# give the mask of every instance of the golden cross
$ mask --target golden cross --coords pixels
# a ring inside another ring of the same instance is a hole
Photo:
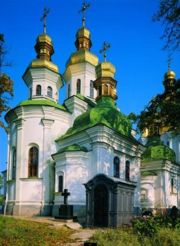
[[[48,15],[50,11],[50,10],[45,7],[43,11],[43,15],[40,20],[42,23],[43,21],[43,33],[45,33],[46,35],[47,27],[46,20]]]
[[[86,16],[85,16],[87,8],[91,7],[90,6],[90,5],[88,2],[87,4],[85,0],[84,0],[82,4],[82,8],[80,9],[79,13],[82,13],[82,23],[83,27],[85,27],[86,21]]]
[[[107,51],[111,46],[110,45],[110,44],[104,41],[103,46],[101,50],[99,52],[103,54],[104,60],[106,63]]]

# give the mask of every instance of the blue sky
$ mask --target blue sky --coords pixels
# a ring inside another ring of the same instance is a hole
[[[163,29],[161,23],[152,22],[152,17],[158,7],[159,0],[89,0],[91,6],[87,12],[87,17],[86,26],[91,32],[92,41],[93,45],[91,51],[97,55],[102,61],[102,55],[98,54],[103,42],[107,41],[112,45],[108,53],[107,60],[111,62],[115,65],[116,69],[117,90],[118,96],[117,104],[123,113],[128,114],[131,112],[140,113],[151,98],[158,93],[162,93],[163,89],[162,81],[164,74],[167,70],[167,52],[162,50],[164,42],[160,38]],[[64,73],[65,64],[71,53],[75,51],[74,41],[77,29],[81,27],[81,16],[78,12],[81,7],[82,0],[71,0],[67,1],[61,0],[1,0],[0,32],[5,34],[6,46],[8,50],[7,60],[12,62],[12,67],[4,69],[11,77],[14,82],[14,97],[10,102],[10,106],[13,107],[23,100],[27,99],[28,95],[28,91],[22,79],[23,74],[28,65],[35,56],[34,46],[37,36],[42,33],[42,24],[39,19],[42,15],[44,4],[51,10],[47,20],[47,32],[52,38],[54,45],[55,53],[52,58],[54,63],[58,65],[61,73]],[[7,139],[6,135],[2,129],[0,129],[0,171],[5,169],[7,146]],[[175,52],[171,66],[176,73],[176,77],[179,78],[179,71],[180,63],[179,54]],[[64,97],[64,88],[60,93],[60,101],[62,104]]]

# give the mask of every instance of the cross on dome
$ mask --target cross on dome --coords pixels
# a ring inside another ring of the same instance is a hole
[[[101,50],[99,52],[103,54],[104,60],[104,62],[106,62],[107,54],[107,50],[112,46],[110,44],[104,41],[103,46]]]
[[[82,23],[83,27],[85,27],[86,21],[86,15],[85,17],[86,13],[87,10],[90,6],[91,5],[84,0],[82,4],[82,6],[79,12],[80,13],[82,13]]]
[[[42,23],[43,21],[43,33],[45,33],[46,35],[47,27],[47,22],[46,24],[47,17],[50,11],[50,10],[45,7],[43,11],[43,15],[40,20]]]

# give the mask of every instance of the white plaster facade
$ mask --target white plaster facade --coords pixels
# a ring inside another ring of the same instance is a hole
[[[169,208],[173,206],[180,207],[180,165],[177,163],[172,163],[171,161],[163,160],[159,160],[146,163],[142,163],[141,170],[141,204],[142,208],[149,209],[155,209],[156,211]]]
[[[134,194],[133,208],[140,208],[140,196],[139,198],[140,190],[140,171],[139,173],[140,165],[140,156],[144,148],[142,146],[138,145],[136,141],[130,141],[119,135],[111,129],[105,126],[95,126],[75,135],[65,139],[59,140],[58,144],[63,149],[70,145],[77,144],[82,147],[86,147],[87,151],[80,151],[62,152],[52,155],[56,163],[55,170],[56,175],[60,174],[64,176],[64,181],[63,186],[69,190],[72,195],[69,198],[69,203],[72,204],[77,205],[75,209],[75,214],[81,210],[81,214],[84,216],[86,204],[85,188],[84,184],[94,177],[98,174],[104,174],[110,177],[114,177],[114,167],[113,162],[115,157],[119,157],[120,161],[120,169],[119,180],[125,182],[129,183],[125,178],[125,164],[127,160],[130,161],[130,182],[136,185]],[[55,195],[55,204],[53,214],[56,215],[59,203],[63,201],[61,194],[57,192]],[[57,176],[55,180],[58,180]]]
[[[132,209],[137,212],[140,207],[151,208],[167,208],[175,205],[180,208],[180,167],[178,163],[180,162],[180,141],[179,136],[173,138],[169,133],[162,136],[161,137],[165,144],[174,149],[177,163],[159,161],[141,167],[141,175],[140,177],[141,154],[145,148],[132,137],[126,137],[120,134],[116,131],[104,125],[97,125],[89,128],[65,138],[61,138],[73,124],[77,117],[96,105],[95,100],[97,93],[94,88],[92,93],[91,81],[96,80],[95,65],[89,61],[81,61],[67,66],[64,74],[67,84],[67,98],[62,106],[58,104],[59,90],[62,84],[60,75],[47,67],[28,68],[23,77],[29,90],[29,99],[8,112],[6,118],[9,125],[8,144],[7,179],[7,188],[5,212],[9,214],[20,215],[49,215],[58,216],[59,207],[63,202],[62,192],[59,191],[59,177],[62,176],[62,189],[67,188],[71,194],[69,198],[69,203],[74,205],[74,215],[78,217],[79,221],[85,223],[87,204],[87,197],[85,185],[94,179],[97,183],[98,175],[103,175],[107,178],[107,182],[113,182],[117,184],[118,200],[116,212],[122,216],[126,214],[124,218],[118,217],[119,224],[128,221],[131,215]],[[29,177],[28,169],[29,161],[29,151],[32,146],[38,148],[38,171],[36,177]],[[115,178],[114,167],[114,158],[119,157],[119,175]],[[129,179],[126,179],[126,162],[130,162]],[[78,145],[80,149],[68,151],[67,148],[73,145]],[[77,95],[77,81],[81,81],[80,92],[81,96]],[[41,94],[37,96],[37,86],[41,85]],[[48,95],[48,87],[52,88],[52,94]],[[112,226],[116,224],[112,219]],[[12,166],[15,161],[16,166]],[[111,198],[113,203],[112,193]]]

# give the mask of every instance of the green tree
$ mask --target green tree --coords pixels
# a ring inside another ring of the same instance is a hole
[[[9,66],[9,64],[5,62],[5,56],[7,52],[6,52],[5,48],[5,44],[4,35],[2,34],[0,34],[0,126],[4,128],[6,131],[6,128],[3,121],[2,120],[2,116],[3,112],[6,112],[9,108],[8,104],[9,100],[13,95],[13,82],[10,78],[9,76],[2,72],[2,68],[5,66]]]
[[[180,134],[180,123],[179,125],[180,119],[180,80],[176,80],[176,81],[175,85],[170,89],[172,90],[165,90],[164,93],[156,95],[149,103],[146,107],[139,115],[134,115],[132,112],[129,116],[129,117],[132,121],[133,122],[137,124],[137,130],[141,133],[143,133],[145,129],[148,129],[151,136],[158,135],[160,134],[160,129],[164,128],[162,127],[167,127],[167,130],[171,132],[175,135],[176,135]]]
[[[155,15],[153,16],[153,20],[155,21],[159,21],[163,24],[164,28],[162,38],[167,41],[165,41],[165,45],[164,48],[166,49],[173,50],[177,50],[179,49],[180,39],[180,1],[178,0],[160,0],[159,8]]]

